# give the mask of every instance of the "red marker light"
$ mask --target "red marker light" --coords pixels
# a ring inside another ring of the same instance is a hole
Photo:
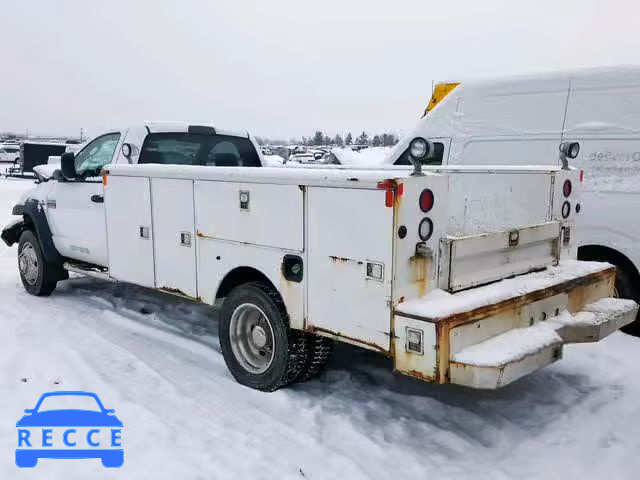
[[[427,213],[433,208],[435,200],[433,192],[429,189],[424,189],[421,193],[419,199],[419,205],[422,212]]]
[[[572,191],[572,185],[570,180],[565,180],[564,184],[563,185],[563,194],[565,198],[569,197],[571,195]]]
[[[377,183],[377,188],[385,190],[385,206],[390,208],[394,206],[394,199],[399,198],[403,195],[404,187],[402,183],[398,184],[393,180],[385,180]]]

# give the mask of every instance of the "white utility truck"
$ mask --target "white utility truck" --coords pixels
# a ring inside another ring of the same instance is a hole
[[[1,233],[7,245],[18,243],[18,263],[22,282],[29,293],[46,296],[71,272],[149,287],[210,305],[223,298],[219,334],[222,353],[233,376],[245,386],[270,391],[314,376],[326,362],[334,339],[389,355],[397,372],[429,381],[490,389],[500,387],[560,358],[564,344],[598,341],[631,321],[639,306],[633,301],[612,298],[616,271],[610,264],[575,261],[575,204],[580,198],[580,172],[556,167],[510,168],[457,167],[423,175],[418,163],[429,154],[429,142],[417,137],[408,148],[415,168],[366,169],[257,167],[257,149],[245,134],[225,141],[246,142],[247,150],[232,157],[227,145],[222,160],[206,163],[221,134],[213,127],[185,127],[183,132],[146,132],[140,146],[112,135],[104,153],[91,142],[75,156],[63,154],[60,170],[29,193],[13,211],[20,216]]]
[[[437,84],[425,114],[414,130],[386,160],[387,164],[409,164],[406,150],[412,138],[419,136],[432,140],[436,148],[428,163],[432,165],[558,165],[557,157],[558,145],[564,142],[579,142],[580,150],[572,165],[585,171],[583,207],[584,206],[577,242],[579,259],[605,261],[613,264],[618,268],[616,289],[619,296],[640,301],[640,224],[637,220],[640,210],[640,67],[614,67],[503,78]],[[626,327],[626,331],[640,336],[640,320]]]

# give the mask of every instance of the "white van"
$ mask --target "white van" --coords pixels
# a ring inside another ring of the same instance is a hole
[[[570,164],[584,170],[583,208],[577,203],[571,207],[582,216],[579,232],[579,258],[586,260],[605,260],[619,267],[616,286],[619,296],[640,300],[640,67],[621,67],[554,74],[514,77],[506,79],[439,84],[423,118],[412,133],[403,139],[385,163],[394,164],[408,164],[408,144],[415,137],[424,137],[434,142],[435,153],[427,163],[437,165],[446,164],[505,165],[539,165],[558,164],[559,143],[573,141],[580,143],[580,153]],[[630,333],[640,334],[640,320],[627,328]]]
[[[17,163],[20,157],[20,144],[0,144],[0,162],[7,163]]]

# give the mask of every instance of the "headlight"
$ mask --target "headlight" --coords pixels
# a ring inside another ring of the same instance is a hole
[[[430,142],[429,142],[423,138],[418,137],[412,140],[409,147],[409,153],[413,158],[418,160],[422,160],[426,158],[430,155],[432,150]]]

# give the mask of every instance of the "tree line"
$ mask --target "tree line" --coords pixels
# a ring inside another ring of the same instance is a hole
[[[364,130],[359,136],[354,139],[352,133],[348,132],[344,139],[339,133],[332,137],[326,134],[321,130],[316,130],[314,134],[308,137],[304,136],[300,139],[291,138],[288,142],[270,139],[265,137],[256,137],[256,141],[261,145],[294,144],[299,144],[309,146],[323,146],[334,145],[341,147],[355,145],[365,145],[377,147],[380,146],[394,146],[399,140],[398,136],[392,133],[388,133],[376,134],[371,137]]]

